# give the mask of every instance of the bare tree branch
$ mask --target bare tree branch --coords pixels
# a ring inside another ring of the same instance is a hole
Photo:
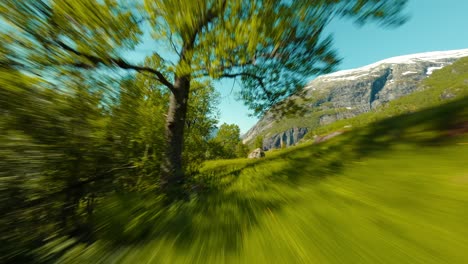
[[[240,72],[238,73],[225,73],[220,76],[222,78],[235,78],[245,76],[245,77],[249,77],[255,79],[260,86],[262,90],[267,96],[271,101],[273,98],[273,96],[270,91],[268,91],[263,81],[263,78],[254,74],[246,72]]]
[[[283,54],[278,52],[279,46],[276,46],[272,52],[270,53],[263,53],[257,52],[252,59],[249,59],[248,61],[241,63],[237,63],[233,61],[228,58],[227,60],[228,66],[222,65],[217,69],[214,71],[223,72],[227,70],[235,70],[235,68],[239,68],[238,70],[244,69],[243,68],[243,67],[252,65],[256,65],[257,58],[270,59],[279,59],[286,55]],[[208,76],[209,74],[209,68],[205,67],[206,68],[201,68],[197,70],[202,72],[194,75],[197,76]]]
[[[179,57],[181,56],[181,54],[176,45],[174,42],[173,35],[171,31],[168,31],[168,40],[174,50]]]
[[[168,88],[172,92],[174,92],[174,88],[172,84],[166,79],[162,73],[152,68],[143,66],[132,65],[121,59],[112,58],[108,58],[108,61],[105,60],[99,57],[81,52],[58,40],[57,44],[64,49],[77,55],[85,58],[92,62],[94,65],[101,64],[111,66],[110,63],[123,69],[127,69],[134,70],[140,72],[147,72],[156,75],[156,79],[162,84]]]

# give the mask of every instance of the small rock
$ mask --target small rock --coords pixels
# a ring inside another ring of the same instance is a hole
[[[441,94],[440,98],[443,99],[450,99],[455,97],[456,95],[453,93],[449,91],[445,91]]]
[[[248,156],[249,159],[260,158],[265,157],[265,153],[264,152],[261,148],[256,148],[258,149],[253,150]]]

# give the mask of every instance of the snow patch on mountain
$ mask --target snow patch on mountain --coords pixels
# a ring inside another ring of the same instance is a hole
[[[430,75],[434,72],[432,71],[438,70],[443,68],[445,66],[441,66],[439,67],[431,67],[427,68],[426,74],[429,75]]]
[[[412,71],[407,71],[401,74],[405,76],[411,74],[415,74],[418,72]]]
[[[378,70],[382,65],[387,64],[415,64],[421,62],[440,63],[447,59],[455,59],[464,57],[468,56],[468,49],[460,49],[462,50],[439,51],[420,53],[408,55],[399,56],[390,58],[383,60],[377,62],[369,65],[358,68],[338,71],[330,74],[323,75],[317,78],[325,82],[337,81],[346,80],[355,80],[370,74],[375,70]],[[429,67],[427,73],[429,76],[435,68],[440,69],[436,67]],[[410,74],[409,70],[405,74]],[[307,86],[306,89],[311,87]]]
[[[368,75],[366,72],[365,74],[357,75],[352,75],[338,78],[328,79],[323,80],[326,82],[334,81],[338,81],[342,80],[340,81],[356,80],[360,78],[364,77]]]

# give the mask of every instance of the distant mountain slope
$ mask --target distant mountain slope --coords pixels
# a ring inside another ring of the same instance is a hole
[[[309,131],[332,123],[338,120],[347,119],[377,109],[382,105],[397,98],[426,88],[419,83],[436,71],[468,55],[468,49],[460,50],[422,53],[391,58],[356,69],[340,71],[319,77],[310,82],[304,89],[306,95],[305,100],[293,97],[289,100],[294,100],[309,110],[303,116],[297,115],[276,120],[272,112],[267,112],[244,136],[244,143],[250,144],[258,136],[264,136],[264,149],[276,148],[280,145],[291,145],[297,142],[289,138],[301,139],[290,131],[301,129],[303,135],[304,130]],[[283,138],[288,141],[282,142]]]
[[[430,77],[425,79],[419,84],[420,90],[392,101],[373,111],[361,114],[352,118],[339,120],[330,124],[318,127],[310,131],[304,138],[311,139],[316,135],[324,135],[339,130],[347,130],[351,127],[354,128],[366,126],[373,122],[386,119],[389,117],[404,115],[411,117],[417,111],[424,109],[435,108],[454,100],[461,100],[468,101],[468,56],[456,61],[456,62],[439,70],[434,72]],[[446,113],[446,119],[451,118],[453,114]],[[431,119],[430,114],[425,118]],[[468,104],[464,107],[468,108]]]

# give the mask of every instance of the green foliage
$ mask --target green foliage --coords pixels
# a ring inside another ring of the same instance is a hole
[[[209,136],[212,129],[216,126],[217,120],[217,108],[219,94],[210,83],[195,83],[192,86],[190,97],[186,122],[185,150],[183,154],[187,173],[191,175],[197,172],[203,161],[206,160],[206,153],[210,151],[211,144]]]
[[[247,147],[242,142],[240,138],[240,129],[237,125],[233,124],[229,124],[223,123],[219,128],[215,137],[209,141],[210,147],[208,155],[210,159],[227,159],[239,157],[246,157],[248,151]]]
[[[243,141],[239,141],[236,146],[236,151],[235,149],[236,157],[239,158],[246,158],[249,153],[249,149],[248,146],[243,143],[241,142]]]
[[[263,149],[263,140],[264,140],[263,136],[258,136],[255,138],[254,145],[255,150],[256,148],[260,148]]]
[[[61,239],[69,237],[73,241],[91,241],[97,237],[99,228],[96,224],[96,208],[109,200],[111,194],[157,192],[164,141],[164,116],[168,106],[168,93],[157,83],[141,74],[123,79],[116,92],[107,90],[101,81],[83,73],[70,74],[60,90],[52,89],[46,81],[33,78],[10,69],[4,69],[16,78],[2,79],[0,106],[0,143],[3,147],[0,151],[0,211],[4,216],[0,221],[0,244],[7,245],[0,249],[3,260],[18,262],[30,262],[38,256],[34,250],[48,239]],[[195,173],[204,159],[208,143],[207,135],[216,122],[215,102],[216,95],[211,85],[199,83],[197,88],[192,90],[186,127],[190,136],[186,137],[185,153],[187,171]]]
[[[86,218],[93,210],[95,200],[108,190],[104,182],[112,179],[108,173],[111,169],[119,166],[109,155],[111,145],[106,136],[106,125],[108,120],[100,105],[102,98],[102,91],[97,88],[97,82],[90,77],[86,83],[81,82],[83,75],[78,74],[71,76],[65,93],[48,88],[47,83],[39,81],[30,82],[28,77],[18,74],[18,81],[23,81],[23,86],[14,91],[2,89],[6,97],[2,97],[0,122],[2,127],[1,143],[3,147],[0,153],[1,180],[0,184],[2,204],[0,210],[5,217],[2,217],[0,243],[10,247],[2,248],[2,255],[8,259],[29,258],[31,250],[46,237],[76,233],[81,237],[89,236],[89,228]],[[7,81],[0,85],[9,86]]]

